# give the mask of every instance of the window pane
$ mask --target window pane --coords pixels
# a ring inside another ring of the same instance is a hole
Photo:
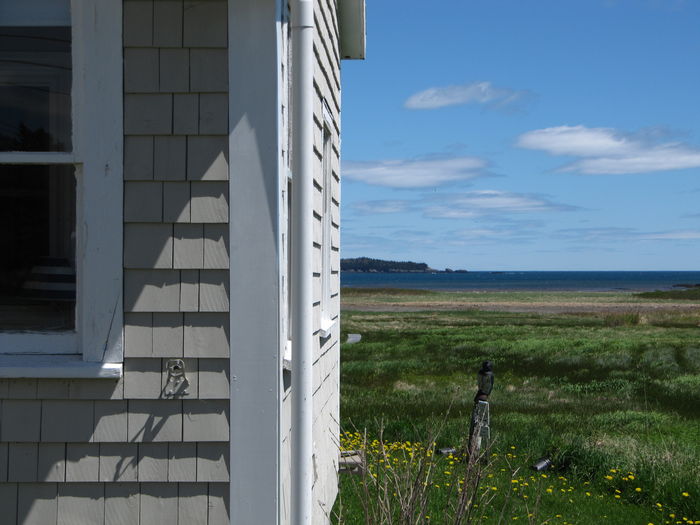
[[[71,151],[71,94],[72,74],[71,51],[71,28],[50,26],[0,26],[0,151]]]
[[[73,166],[6,166],[0,166],[0,331],[46,330],[57,331],[75,329],[75,216],[76,185]]]

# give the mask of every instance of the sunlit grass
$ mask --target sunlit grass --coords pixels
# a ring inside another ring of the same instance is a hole
[[[341,412],[343,428],[365,428],[376,437],[380,418],[386,441],[421,441],[450,408],[436,446],[455,445],[463,436],[465,423],[471,412],[476,370],[485,358],[495,361],[496,387],[491,397],[492,428],[498,454],[507,453],[506,446],[517,446],[518,458],[511,458],[523,477],[529,461],[546,454],[555,460],[556,474],[565,477],[574,503],[569,503],[556,480],[551,508],[542,502],[544,513],[536,522],[559,523],[686,523],[700,517],[700,420],[700,331],[695,313],[654,312],[641,318],[595,314],[547,314],[467,311],[379,313],[346,311],[343,315],[343,333],[362,333],[362,342],[342,347],[341,386]],[[515,521],[527,519],[519,506]],[[603,504],[607,519],[594,511]],[[495,484],[501,492],[507,484],[505,480]]]

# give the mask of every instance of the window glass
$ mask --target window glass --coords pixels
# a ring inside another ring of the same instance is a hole
[[[0,227],[3,233],[0,237],[0,331],[52,331],[73,330],[75,323],[75,285],[76,281],[75,260],[75,202],[76,188],[74,168],[70,166],[5,165],[0,167]]]
[[[13,21],[19,24],[27,22],[19,18],[0,18],[0,151],[71,151],[71,94],[72,74],[71,51],[71,29],[69,25],[60,26],[42,25],[10,25]],[[0,5],[0,12],[7,8]],[[64,23],[59,20],[52,23]]]

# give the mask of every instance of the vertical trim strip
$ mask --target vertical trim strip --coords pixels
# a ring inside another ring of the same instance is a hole
[[[231,349],[230,450],[231,469],[230,498],[231,524],[260,523],[274,525],[280,523],[280,429],[282,358],[280,349],[281,325],[279,242],[280,177],[287,177],[281,170],[279,72],[280,0],[230,0],[229,5],[229,125],[230,181],[230,345]]]

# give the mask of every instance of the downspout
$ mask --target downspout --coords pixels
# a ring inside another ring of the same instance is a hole
[[[291,518],[292,525],[310,525],[312,518],[313,458],[312,430],[313,420],[313,286],[313,124],[313,68],[314,0],[292,0],[291,9],[292,33],[292,106],[293,112],[292,127],[293,182],[292,201],[292,278],[291,282],[292,304],[292,352],[291,481],[292,485]]]

